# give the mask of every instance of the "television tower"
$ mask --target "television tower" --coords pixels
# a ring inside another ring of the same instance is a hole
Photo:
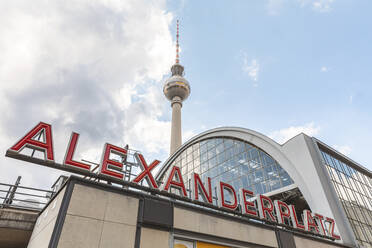
[[[176,55],[175,64],[171,68],[172,76],[168,79],[166,81],[163,88],[163,92],[167,99],[171,102],[172,112],[171,135],[170,152],[170,156],[181,146],[182,142],[181,117],[182,102],[189,96],[190,92],[190,86],[187,80],[183,77],[184,73],[184,68],[179,62],[179,22],[177,19],[177,32],[176,39],[177,37],[176,48]]]

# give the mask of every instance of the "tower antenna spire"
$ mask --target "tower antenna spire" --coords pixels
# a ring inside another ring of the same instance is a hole
[[[179,64],[179,20],[177,20],[177,26],[176,41],[176,61],[175,59],[176,64]]]

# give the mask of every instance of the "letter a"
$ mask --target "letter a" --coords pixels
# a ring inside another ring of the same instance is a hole
[[[25,147],[38,150],[44,152],[45,159],[49,160],[54,161],[53,147],[52,136],[52,132],[51,125],[46,123],[41,122],[37,125],[20,140],[14,145],[10,148],[10,150],[18,152],[22,151]],[[35,136],[42,133],[44,134],[45,142],[39,141],[35,139]]]

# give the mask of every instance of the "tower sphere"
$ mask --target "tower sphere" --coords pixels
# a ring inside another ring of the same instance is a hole
[[[179,64],[176,64],[171,67],[172,75],[169,79],[168,78],[165,82],[163,89],[164,94],[170,102],[171,101],[175,100],[183,102],[190,94],[190,86],[188,82],[183,76],[183,66]]]

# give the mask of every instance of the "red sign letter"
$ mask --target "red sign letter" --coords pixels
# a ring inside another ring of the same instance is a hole
[[[340,236],[334,233],[335,223],[334,219],[327,217],[326,218],[326,222],[330,223],[329,224],[328,232],[331,236],[332,237],[338,240],[340,240]]]
[[[258,215],[257,212],[250,209],[248,208],[252,208],[256,209],[254,202],[252,202],[247,200],[247,196],[252,197],[254,196],[253,192],[248,190],[246,190],[243,188],[241,188],[240,191],[242,209],[242,213],[245,214],[256,216]]]
[[[139,163],[142,170],[143,170],[142,173],[137,176],[133,181],[133,182],[138,183],[145,178],[149,186],[156,189],[158,188],[158,186],[151,173],[151,170],[161,162],[157,160],[155,160],[148,166],[142,154],[136,153],[135,152],[135,157],[138,162]]]
[[[281,201],[275,199],[274,204],[277,216],[278,222],[278,223],[282,224],[286,224],[284,218],[288,219],[289,221],[290,217],[290,209],[287,204]]]
[[[193,173],[192,179],[193,177],[192,188],[192,199],[194,200],[198,200],[199,198],[199,189],[201,193],[204,201],[205,202],[207,202],[211,204],[213,203],[212,200],[211,177],[208,177],[208,194],[200,178],[199,174],[195,173]]]
[[[314,212],[314,217],[319,226],[321,227],[320,231],[322,235],[326,235],[326,233],[323,222],[324,217],[322,215],[315,213]]]
[[[311,212],[308,210],[303,210],[303,214],[305,230],[308,231],[315,230],[316,233],[320,233],[319,232],[316,222],[312,216]]]
[[[237,198],[236,193],[233,187],[230,185],[226,183],[222,182],[221,181],[219,187],[217,187],[218,191],[219,191],[218,194],[219,195],[218,202],[219,207],[224,208],[231,210],[235,210],[236,209],[238,205],[237,202]],[[225,201],[224,193],[224,189],[225,189],[229,192],[233,199],[233,202],[231,203],[230,204]]]
[[[179,167],[175,166],[174,166],[169,176],[166,184],[165,185],[164,190],[168,192],[168,191],[170,187],[174,187],[181,191],[184,197],[187,197],[187,193],[184,185],[183,180]],[[176,174],[177,181],[173,180],[173,179]]]
[[[67,151],[65,156],[64,163],[65,164],[71,166],[77,167],[86,170],[90,170],[90,165],[76,161],[73,160],[73,157],[78,140],[80,134],[73,132],[70,139]]]
[[[44,152],[45,159],[53,161],[54,159],[53,151],[52,134],[51,126],[52,125],[41,122],[36,126],[29,132],[20,140],[13,146],[9,149],[18,152],[20,152],[23,148],[27,147],[38,150]],[[45,142],[35,140],[35,136],[39,135],[37,134],[44,134]]]
[[[273,213],[274,207],[272,202],[270,198],[266,196],[262,195],[258,195],[257,198],[257,202],[260,218],[265,219],[269,216],[271,220],[275,222],[276,220],[272,213]],[[267,212],[268,216],[266,214]],[[267,204],[264,203],[266,202]],[[267,205],[269,206],[266,206]]]
[[[111,160],[109,159],[111,152],[122,157],[123,157],[127,154],[127,150],[107,143],[106,142],[101,164],[100,173],[103,174],[113,177],[121,179],[123,179],[123,173],[120,172],[123,166],[123,164],[117,161]]]
[[[297,217],[297,216],[296,212],[295,207],[294,205],[290,205],[291,217],[293,227],[296,228],[305,230],[305,228],[299,221]]]

